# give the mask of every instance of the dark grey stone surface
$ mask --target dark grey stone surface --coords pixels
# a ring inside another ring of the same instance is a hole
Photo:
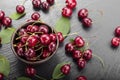
[[[86,66],[83,70],[79,70],[76,64],[71,57],[67,56],[65,53],[64,47],[65,45],[69,40],[72,37],[74,38],[75,36],[70,36],[66,38],[63,44],[61,44],[56,54],[48,61],[42,64],[35,66],[38,72],[38,74],[49,79],[50,79],[54,68],[58,63],[65,61],[69,61],[73,64],[72,65],[71,73],[63,79],[60,80],[75,80],[76,77],[80,75],[84,75],[87,76],[88,80],[120,80],[120,47],[116,48],[118,49],[113,49],[110,45],[111,38],[114,37],[114,30],[119,24],[120,26],[120,10],[119,8],[120,0],[77,0],[78,4],[76,8],[73,12],[73,14],[70,20],[71,20],[71,33],[75,32],[79,32],[79,36],[80,35],[86,39],[90,44],[90,48],[94,51],[92,52],[97,55],[103,59],[105,63],[105,69],[103,69],[100,62],[97,58],[93,57],[91,61],[88,62]],[[16,77],[20,76],[24,76],[24,69],[26,65],[18,60],[16,58],[13,53],[11,49],[11,45],[9,44],[5,44],[7,45],[2,45],[2,47],[0,49],[0,54],[4,55],[9,59],[11,66],[11,71],[9,76],[9,80],[16,80]],[[45,13],[41,10],[37,11],[41,14],[41,19],[48,24],[54,27],[55,24],[57,19],[59,19],[61,16],[61,10],[65,5],[65,0],[56,0],[56,5],[53,6],[48,13]],[[92,18],[93,22],[94,22],[92,27],[90,29],[86,29],[82,27],[81,22],[78,20],[77,15],[78,10],[82,8],[87,8],[89,11],[89,17]],[[10,16],[14,11],[15,13],[15,8],[17,4],[21,4],[23,0],[0,0],[0,9],[4,10],[7,16]],[[35,11],[32,6],[31,1],[32,0],[27,0],[25,4],[27,15],[19,20],[13,20],[13,26],[17,28],[19,26],[25,22],[26,20],[31,18],[31,14]],[[96,36],[96,38],[87,38],[91,36]],[[34,77],[33,80],[35,80]]]

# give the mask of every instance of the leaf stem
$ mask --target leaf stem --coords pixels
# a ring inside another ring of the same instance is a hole
[[[35,77],[39,78],[41,80],[48,80],[38,75],[35,75]]]
[[[105,66],[104,62],[101,57],[98,56],[94,54],[92,54],[93,56],[99,59],[102,64],[102,67],[105,68]]]

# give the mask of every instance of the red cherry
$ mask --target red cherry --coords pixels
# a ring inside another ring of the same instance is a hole
[[[85,67],[86,63],[87,62],[83,59],[78,59],[77,63],[79,68],[80,68],[80,69]]]
[[[4,17],[2,21],[3,25],[7,27],[11,26],[12,20],[12,19],[8,17]]]
[[[45,45],[49,45],[51,41],[50,38],[51,37],[47,34],[44,34],[40,36],[40,40],[41,44]]]
[[[20,37],[21,36],[27,34],[27,30],[25,29],[20,29],[18,33]]]
[[[84,55],[83,56],[85,60],[90,60],[92,57],[92,50],[90,49],[88,49],[84,51]]]
[[[60,43],[64,41],[64,38],[62,33],[61,32],[57,32],[57,34],[56,34]]]
[[[66,2],[66,6],[71,9],[74,9],[76,7],[77,3],[75,0],[73,1],[69,2],[71,1]]]
[[[51,53],[46,49],[44,49],[42,53],[42,56],[40,56],[44,59],[50,56]]]
[[[35,33],[33,32],[38,32],[39,28],[38,26],[34,25],[33,27],[32,25],[30,32]]]
[[[17,5],[16,8],[17,13],[21,13],[20,14],[24,13],[25,9],[26,8],[22,5]]]
[[[3,19],[5,15],[4,11],[0,10],[0,20],[2,20]]]
[[[85,42],[82,37],[78,36],[77,36],[74,41],[74,43],[75,43],[77,47],[83,47],[85,44]]]
[[[27,67],[25,70],[26,74],[31,77],[35,76],[36,72],[35,68],[31,67]]]
[[[52,34],[54,33],[50,34],[51,41],[54,42],[57,40],[56,34]]]
[[[25,52],[25,56],[27,59],[36,57],[36,51],[35,53],[34,49],[30,48]]]
[[[119,37],[120,35],[120,26],[118,26],[115,30],[115,35]]]
[[[113,47],[118,47],[120,43],[120,38],[116,37],[114,37],[113,39],[112,37],[111,44]]]
[[[80,9],[78,13],[78,17],[81,19],[87,18],[88,14],[88,10],[85,8],[81,9]]]
[[[30,32],[31,32],[31,30],[33,26],[34,25],[28,25],[27,27],[27,31]]]
[[[64,75],[68,75],[70,72],[71,68],[70,64],[66,64],[61,67],[61,71]]]
[[[47,1],[43,1],[45,2],[42,2],[42,8],[44,11],[49,10],[50,5],[49,4]]]
[[[32,19],[34,20],[38,20],[40,18],[40,14],[38,12],[34,12],[31,16]]]
[[[47,0],[47,2],[51,5],[53,5],[55,1],[53,0]]]
[[[89,18],[84,18],[82,21],[83,26],[87,27],[91,27],[92,25],[92,20]]]
[[[23,35],[25,36],[21,37],[20,41],[23,43],[27,43],[26,42],[29,36],[27,35]]]
[[[62,16],[67,17],[71,17],[72,13],[72,9],[68,8],[69,7],[64,7],[62,10]]]
[[[23,48],[18,48],[17,51],[17,55],[20,56],[24,56],[24,52]]]
[[[38,38],[34,35],[33,35],[29,37],[27,41],[28,41],[28,46],[30,47],[34,47],[38,42]]]
[[[76,0],[66,0],[65,3],[77,2],[76,1]]]
[[[74,50],[73,53],[73,58],[76,59],[80,59],[82,56],[82,52],[79,50]]]
[[[55,42],[51,42],[48,46],[49,53],[50,52],[54,52],[56,49],[56,43]]]
[[[45,25],[41,25],[39,28],[39,32],[42,32],[44,34],[48,34],[49,32],[49,30],[47,26]]]
[[[3,80],[4,75],[1,73],[0,74],[0,80]]]
[[[34,8],[40,8],[41,2],[41,0],[33,0],[32,3]]]
[[[67,43],[65,47],[65,50],[68,52],[72,52],[74,49],[73,43]]]
[[[79,76],[75,79],[78,80],[86,80],[88,79],[84,76]]]

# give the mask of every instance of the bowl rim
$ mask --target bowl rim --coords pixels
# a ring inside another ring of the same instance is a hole
[[[57,36],[56,35],[57,39],[57,41],[56,50],[52,53],[53,54],[48,57],[44,59],[37,61],[29,61],[22,58],[18,56],[14,48],[13,43],[14,39],[16,34],[19,29],[26,26],[27,25],[35,23],[39,23],[45,25],[46,25],[50,28],[56,33],[57,33],[55,29],[47,24],[39,21],[30,21],[32,22],[27,22],[18,27],[13,33],[11,39],[11,48],[15,56],[21,61],[28,64],[40,64],[45,62],[52,58],[55,54],[57,50],[59,45],[59,41]]]

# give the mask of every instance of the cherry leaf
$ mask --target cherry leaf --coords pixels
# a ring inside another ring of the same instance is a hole
[[[21,18],[27,14],[25,12],[21,14],[20,14],[16,12],[10,15],[11,20],[12,19],[17,20]]]
[[[6,44],[10,42],[11,38],[12,35],[15,30],[15,28],[8,28],[6,29],[2,29],[0,33],[1,41],[2,39],[1,44]]]
[[[9,75],[10,69],[10,64],[8,60],[5,56],[0,55],[0,73],[1,73],[7,77]]]
[[[30,78],[26,77],[18,77],[17,80],[32,80]]]
[[[66,36],[70,31],[70,27],[71,23],[70,25],[70,19],[64,17],[60,17],[62,18],[58,19],[55,25],[55,30],[58,32],[62,32],[62,33],[64,36],[65,38]]]
[[[65,62],[58,64],[55,68],[53,72],[52,77],[54,79],[59,79],[65,77],[65,76],[66,75],[62,74],[61,69],[62,66],[66,64],[70,64],[68,62]]]

